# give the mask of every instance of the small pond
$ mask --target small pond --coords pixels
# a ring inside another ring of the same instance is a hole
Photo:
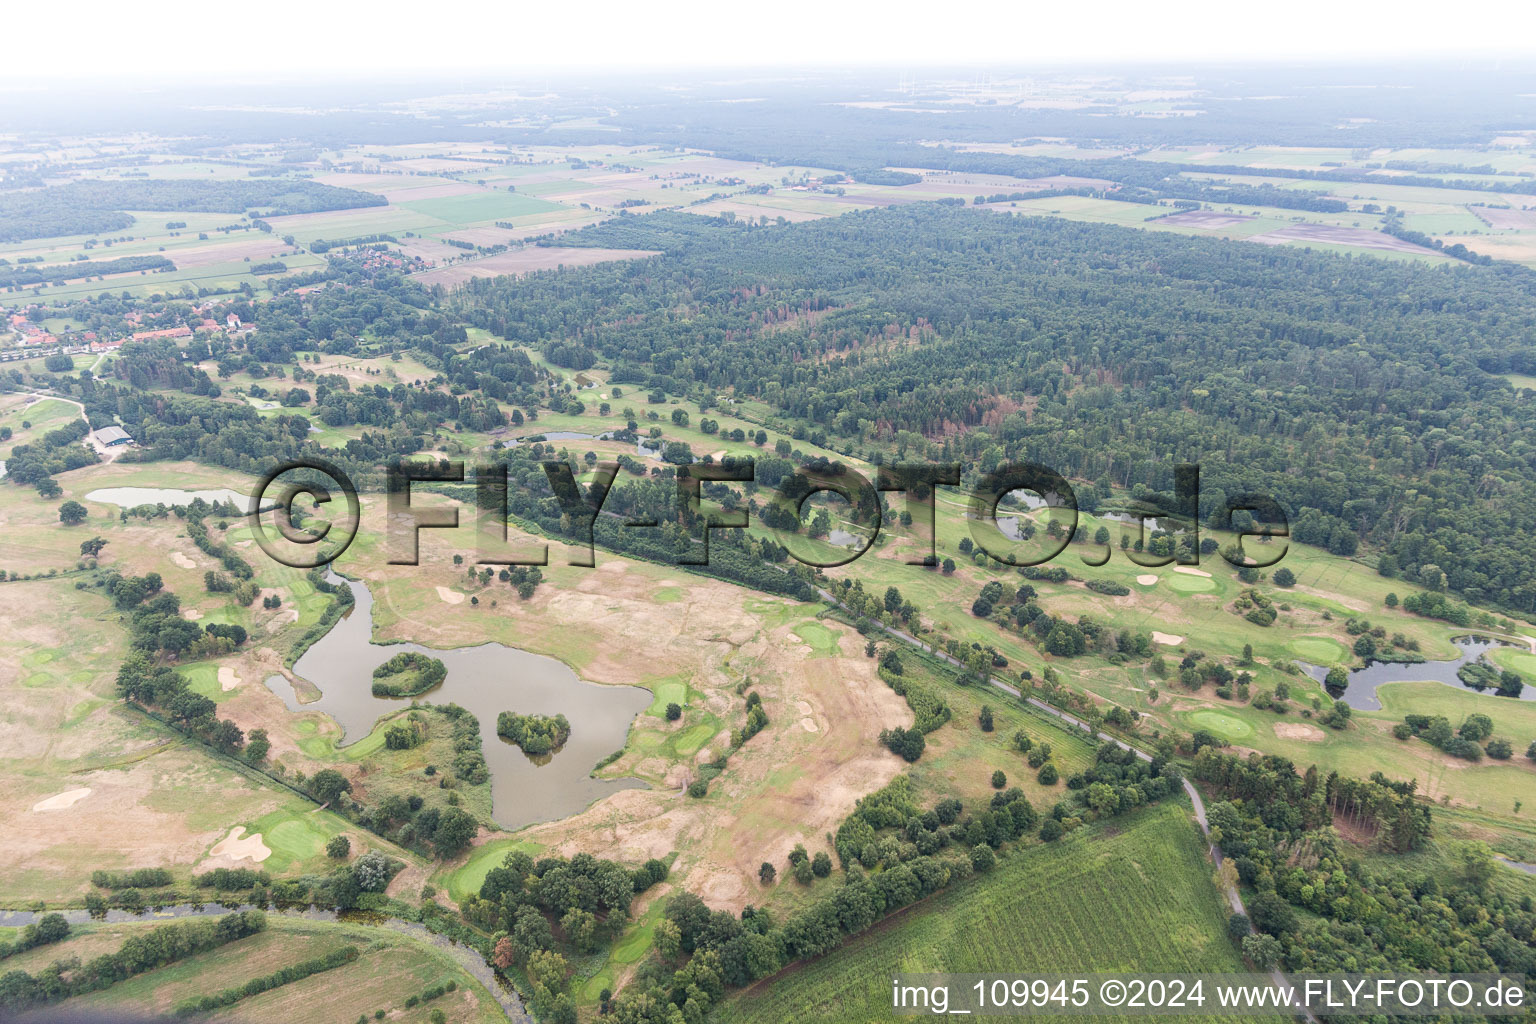
[[[1341,698],[1351,707],[1363,710],[1377,710],[1382,707],[1376,690],[1384,683],[1431,680],[1470,690],[1458,677],[1457,670],[1464,664],[1477,661],[1482,655],[1505,644],[1487,637],[1467,636],[1453,639],[1453,643],[1462,653],[1458,659],[1412,663],[1371,661],[1363,668],[1350,671],[1348,684]],[[1321,683],[1325,678],[1329,668],[1298,661],[1309,675]],[[1519,699],[1536,701],[1536,686],[1526,686]],[[1489,694],[1494,694],[1495,690],[1484,690]]]
[[[493,643],[441,651],[410,643],[383,645],[372,643],[372,596],[367,585],[332,575],[332,582],[348,584],[355,600],[352,610],[294,664],[295,673],[316,686],[322,697],[307,704],[298,704],[291,685],[278,675],[266,682],[292,709],[325,711],[342,726],[344,744],[367,737],[380,716],[410,705],[412,699],[375,697],[371,692],[372,670],[397,653],[413,651],[440,659],[448,669],[444,682],[414,699],[435,704],[459,704],[479,719],[484,754],[491,776],[494,819],[507,830],[571,816],[612,791],[645,786],[638,779],[594,779],[590,774],[599,760],[624,747],[631,723],[652,701],[652,693],[639,687],[599,685],[582,680],[561,661]],[[565,715],[572,727],[569,741],[544,764],[536,764],[495,731],[498,713],[509,710],[524,714]]]

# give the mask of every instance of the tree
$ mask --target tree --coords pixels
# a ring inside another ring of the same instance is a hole
[[[759,878],[762,885],[770,885],[774,882],[776,875],[776,869],[770,862],[765,861],[760,865],[759,874]]]
[[[1278,940],[1270,935],[1255,934],[1246,936],[1241,941],[1242,954],[1262,971],[1272,970],[1280,961],[1282,948]]]
[[[1398,595],[1394,592],[1389,592],[1385,598],[1385,605],[1389,608],[1394,608],[1398,606],[1399,602]]]
[[[983,704],[978,717],[980,728],[985,732],[992,732],[994,727],[993,713],[991,707]]]
[[[666,706],[665,713],[667,721],[676,721],[680,719],[682,715],[682,707],[673,701]]]
[[[1003,789],[1007,784],[1007,778],[1005,773],[1000,769],[993,771],[991,778],[991,784],[994,789]]]
[[[677,923],[667,918],[662,918],[657,924],[654,931],[654,943],[659,954],[666,959],[671,959],[677,956],[681,946],[681,932]]]
[[[37,489],[41,497],[49,500],[56,498],[62,494],[62,489],[60,485],[50,477],[45,477],[37,482]]]
[[[71,500],[63,503],[59,509],[59,518],[62,523],[68,526],[78,525],[88,519],[89,513],[85,506],[75,501]]]
[[[82,542],[80,546],[80,554],[91,557],[98,557],[102,549],[107,545],[108,541],[96,536],[95,538]]]
[[[1458,735],[1463,738],[1475,742],[1480,742],[1488,738],[1493,733],[1493,724],[1489,716],[1479,713],[1475,713],[1467,716],[1458,730]]]
[[[817,877],[825,878],[830,875],[832,865],[830,857],[825,851],[818,851],[812,859],[811,863],[813,874]]]
[[[1059,772],[1053,762],[1047,762],[1040,770],[1037,777],[1040,784],[1044,786],[1050,786],[1056,784],[1059,778]]]
[[[253,763],[258,763],[265,759],[271,746],[267,731],[263,728],[255,728],[248,733],[244,754],[247,759]]]
[[[393,868],[388,857],[376,850],[369,850],[356,859],[352,866],[352,874],[359,889],[365,892],[380,892],[385,889],[393,872]]]
[[[332,803],[343,794],[351,791],[351,784],[339,771],[327,768],[316,772],[310,779],[310,791],[323,803]]]
[[[344,835],[335,835],[326,843],[326,853],[330,858],[339,860],[347,857],[350,851],[350,839]]]
[[[995,864],[995,856],[991,848],[985,842],[974,846],[970,852],[970,859],[973,869],[979,873],[983,873],[991,870]]]
[[[1227,924],[1227,934],[1235,943],[1239,943],[1252,932],[1249,918],[1244,914],[1235,911],[1229,916]]]
[[[432,836],[433,845],[438,857],[445,859],[453,856],[469,845],[479,830],[479,824],[473,817],[460,808],[450,806],[442,812]]]

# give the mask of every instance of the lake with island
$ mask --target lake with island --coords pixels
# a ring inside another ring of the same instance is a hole
[[[496,643],[442,650],[411,643],[376,644],[372,640],[373,598],[367,584],[332,575],[332,582],[349,586],[355,601],[350,611],[294,664],[294,673],[315,686],[321,697],[302,704],[292,686],[281,674],[266,681],[292,711],[323,711],[342,725],[344,746],[368,736],[380,716],[409,707],[412,702],[461,705],[477,717],[492,787],[493,819],[507,830],[574,815],[613,791],[646,786],[636,779],[596,779],[591,774],[597,763],[624,746],[631,723],[653,701],[652,693],[640,687],[601,685],[582,680],[563,662]],[[571,724],[571,735],[565,745],[539,765],[495,732],[496,718],[501,711],[552,716],[563,713]],[[448,670],[442,683],[415,698],[376,697],[371,692],[373,670],[394,655],[410,650],[441,660]]]
[[[1462,689],[1475,689],[1465,685],[1456,674],[1461,666],[1476,661],[1490,651],[1507,644],[1487,637],[1463,636],[1452,640],[1462,655],[1454,660],[1436,660],[1414,663],[1371,661],[1362,668],[1349,671],[1349,682],[1341,697],[1350,707],[1362,710],[1379,710],[1381,705],[1377,690],[1381,685],[1394,682],[1421,681],[1436,681]],[[1320,682],[1324,680],[1329,669],[1323,666],[1297,661],[1308,675]],[[1517,698],[1510,697],[1505,699],[1536,700],[1536,687],[1527,686]],[[1484,690],[1483,693],[1494,694],[1494,690]]]

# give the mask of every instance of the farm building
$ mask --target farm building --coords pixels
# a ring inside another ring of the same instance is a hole
[[[133,439],[123,428],[114,425],[101,428],[95,431],[93,435],[95,440],[104,447],[111,447],[131,443]]]

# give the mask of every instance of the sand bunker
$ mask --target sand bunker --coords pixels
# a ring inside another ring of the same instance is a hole
[[[813,713],[813,709],[809,702],[801,700],[797,702],[797,710],[804,716],[808,716]]]
[[[1298,723],[1276,723],[1273,728],[1276,735],[1281,738],[1291,739],[1309,742],[1319,742],[1325,739],[1325,734],[1319,729],[1310,725]]]
[[[1175,566],[1174,571],[1183,574],[1207,578],[1211,578],[1211,573],[1191,567],[1185,566]]]
[[[1153,631],[1151,635],[1153,642],[1164,645],[1175,646],[1182,644],[1185,638],[1183,636],[1164,633],[1157,631]]]
[[[270,856],[271,851],[264,843],[259,832],[243,838],[238,838],[245,830],[243,826],[234,827],[227,837],[214,845],[210,852],[210,857],[227,857],[232,860],[248,859],[259,864]]]
[[[178,566],[184,569],[196,569],[196,563],[190,558],[182,552],[173,550],[170,554],[172,561]]]
[[[808,732],[814,733],[819,732],[819,728],[813,720],[807,717],[802,719],[801,722],[802,727]]]
[[[93,791],[89,788],[76,788],[61,793],[38,802],[32,806],[32,811],[36,812],[66,809],[83,799]]]
[[[437,586],[436,591],[441,600],[446,603],[458,605],[464,602],[466,596],[443,586]]]
[[[219,668],[218,673],[218,680],[223,691],[229,691],[240,685],[241,679],[231,667],[225,666]]]
[[[1141,574],[1136,577],[1136,582],[1141,585],[1146,586],[1152,586],[1157,583],[1158,577],[1153,574]]]
[[[195,621],[199,620],[203,617],[203,613],[199,610],[194,608],[187,608],[182,610],[181,614],[184,619],[188,621]]]

